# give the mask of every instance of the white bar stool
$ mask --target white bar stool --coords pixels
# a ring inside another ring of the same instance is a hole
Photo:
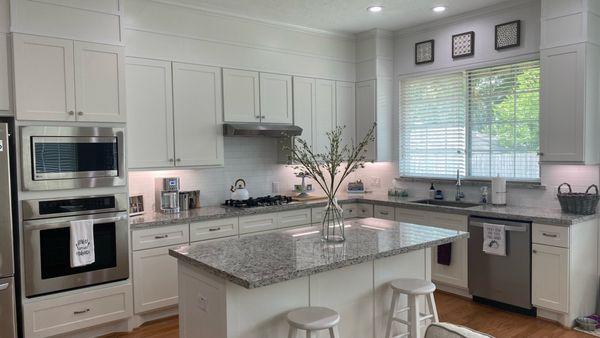
[[[324,330],[328,329],[331,338],[340,338],[340,337],[337,325],[340,320],[340,314],[331,309],[323,307],[306,307],[291,311],[287,315],[287,319],[290,326],[288,338],[296,338],[298,330],[302,330],[306,331],[306,338],[316,337],[315,331]]]
[[[432,282],[419,279],[406,278],[391,281],[390,286],[393,291],[385,338],[391,338],[391,331],[393,322],[398,322],[408,326],[409,332],[399,335],[393,338],[404,337],[417,338],[421,337],[421,322],[431,318],[432,323],[438,323],[439,319],[433,293],[437,287]],[[421,313],[419,307],[418,296],[426,296],[426,301],[430,314]],[[400,309],[396,310],[401,293],[407,295],[408,299],[408,306]],[[394,316],[408,311],[408,321]]]

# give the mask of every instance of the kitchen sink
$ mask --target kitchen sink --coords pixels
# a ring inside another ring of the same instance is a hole
[[[478,206],[481,204],[475,203],[464,202],[458,201],[438,200],[430,199],[424,199],[426,200],[421,200],[413,201],[413,203],[432,205],[441,206],[455,207],[462,208],[468,208]]]

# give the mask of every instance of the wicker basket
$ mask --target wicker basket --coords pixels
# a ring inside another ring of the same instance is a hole
[[[589,186],[585,193],[573,193],[571,187],[568,183],[563,183],[558,188],[557,196],[563,212],[568,213],[584,215],[596,214],[596,208],[600,199],[598,187],[594,184]],[[560,190],[565,184],[569,189],[569,193],[564,193]],[[595,194],[589,193],[591,188],[595,188]]]

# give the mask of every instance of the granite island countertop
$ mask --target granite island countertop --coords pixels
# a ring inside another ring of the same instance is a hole
[[[342,195],[338,199],[342,204],[351,203],[365,203],[435,212],[439,212],[524,221],[563,226],[568,226],[599,217],[599,215],[577,215],[563,213],[558,206],[553,208],[541,208],[517,206],[503,206],[483,205],[467,208],[422,204],[414,203],[419,198],[411,197],[392,197],[380,194],[367,194]],[[129,221],[131,229],[204,221],[214,219],[245,216],[259,214],[317,207],[323,207],[327,204],[324,199],[302,202],[295,202],[285,205],[270,206],[250,208],[238,208],[222,206],[204,207],[193,209],[176,214],[164,214],[153,212],[149,212],[143,215],[130,217]]]
[[[321,241],[318,227],[280,231],[236,238],[228,238],[189,246],[185,246],[169,251],[170,255],[197,268],[249,289],[260,287],[364,262],[452,242],[462,238],[468,238],[468,233],[464,232],[400,222],[390,221],[372,218],[350,220],[345,230],[346,242],[333,244]]]

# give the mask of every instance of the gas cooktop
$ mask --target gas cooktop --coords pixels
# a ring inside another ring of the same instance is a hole
[[[293,198],[289,196],[284,196],[280,195],[272,196],[268,195],[268,196],[259,197],[255,198],[250,198],[246,200],[234,200],[230,199],[225,201],[226,202],[222,205],[240,208],[248,208],[266,206],[284,205],[293,202]]]

